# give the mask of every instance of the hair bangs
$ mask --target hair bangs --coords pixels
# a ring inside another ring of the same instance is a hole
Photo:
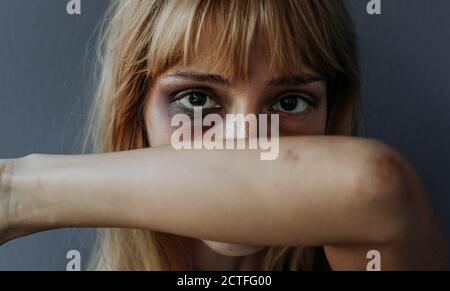
[[[282,76],[302,73],[307,68],[325,76],[333,76],[336,71],[342,71],[338,56],[333,48],[333,39],[332,30],[323,23],[317,15],[320,11],[320,4],[314,4],[314,1],[297,1],[275,0],[268,1],[254,0],[243,1],[239,0],[194,0],[190,1],[167,1],[164,11],[156,20],[148,53],[149,75],[154,78],[170,68],[200,63],[206,65],[211,72],[220,73],[230,79],[247,80],[252,56],[252,47],[256,43],[263,46],[275,74]]]

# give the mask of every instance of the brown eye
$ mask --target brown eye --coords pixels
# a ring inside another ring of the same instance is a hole
[[[301,113],[305,112],[309,109],[310,105],[309,103],[304,97],[295,95],[290,95],[279,99],[272,107],[272,109],[277,111],[289,113]]]
[[[218,103],[212,98],[206,94],[201,92],[190,92],[188,93],[187,93],[177,101],[180,105],[187,109],[194,109],[194,107],[200,107],[204,110],[215,108],[219,107]]]

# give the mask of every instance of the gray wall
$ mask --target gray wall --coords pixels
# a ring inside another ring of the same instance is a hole
[[[366,0],[350,0],[349,5],[355,20],[360,38],[364,101],[367,135],[384,141],[400,149],[412,162],[423,180],[435,207],[443,217],[447,233],[450,233],[450,135],[450,48],[450,18],[446,17],[450,9],[450,2],[446,0],[382,0],[382,16],[368,16],[365,9]],[[90,84],[89,68],[95,39],[94,30],[107,4],[107,0],[82,0],[82,16],[68,16],[65,11],[66,0],[0,0],[0,158],[18,157],[31,153],[79,153],[80,136],[87,109]],[[81,250],[83,263],[88,255],[92,234],[90,230],[56,230],[17,240],[0,247],[0,270],[65,270],[66,252],[71,249]]]

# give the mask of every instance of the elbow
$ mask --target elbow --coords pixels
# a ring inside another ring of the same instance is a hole
[[[395,150],[385,145],[378,144],[375,149],[370,149],[370,153],[365,157],[365,162],[358,174],[355,180],[356,195],[361,199],[364,206],[363,210],[366,214],[367,231],[366,236],[370,242],[378,244],[387,244],[398,241],[407,239],[411,234],[417,222],[420,203],[425,203],[425,192],[422,187],[419,179],[407,160],[399,153]]]

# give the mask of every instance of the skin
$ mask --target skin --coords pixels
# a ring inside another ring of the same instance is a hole
[[[281,85],[274,85],[270,82],[277,78],[270,65],[262,45],[256,45],[253,49],[249,72],[249,78],[246,82],[241,80],[233,81],[229,80],[218,72],[210,72],[206,63],[197,63],[183,68],[175,67],[162,74],[153,84],[146,112],[146,123],[148,131],[148,137],[153,146],[166,146],[171,144],[171,136],[175,128],[170,125],[171,118],[178,113],[193,115],[193,105],[188,98],[195,92],[207,98],[204,109],[204,116],[209,112],[222,115],[229,114],[271,114],[275,113],[280,115],[280,136],[322,135],[325,133],[327,108],[326,83],[317,73],[309,69],[304,70],[302,75],[313,81],[303,84]],[[253,246],[233,244],[203,240],[203,244],[194,242],[195,250],[191,260],[201,257],[203,262],[197,264],[202,266],[207,265],[208,269],[219,267],[223,267],[223,261],[228,261],[228,267],[235,265],[237,261],[243,262],[258,257],[257,253],[265,248],[264,246]],[[293,111],[284,110],[280,102],[280,98],[294,95],[299,104]],[[249,132],[244,130],[236,129],[235,138],[249,138]],[[223,258],[219,260],[205,245],[215,252],[226,256],[235,257],[252,256],[248,258]],[[215,75],[215,79],[203,80],[209,75]],[[307,103],[314,100],[315,107]],[[176,93],[175,98],[167,97]],[[214,262],[220,262],[217,267]],[[209,265],[205,261],[213,262]],[[208,110],[209,106],[214,109]]]
[[[324,246],[328,261],[334,270],[365,270],[368,261],[365,254],[373,248],[381,253],[383,270],[434,270],[447,268],[447,243],[440,221],[431,206],[419,179],[408,161],[394,149],[374,140],[348,137],[323,137],[326,121],[326,83],[318,81],[307,85],[291,87],[267,87],[267,82],[275,77],[264,55],[256,45],[248,82],[236,81],[231,85],[220,85],[171,77],[167,76],[179,69],[170,70],[158,78],[153,85],[146,112],[148,135],[153,148],[97,155],[31,155],[17,160],[1,160],[0,243],[43,230],[67,227],[127,227],[149,229],[180,235],[192,238],[192,256],[196,269],[254,269],[261,257],[261,248],[268,246]],[[272,106],[285,91],[308,94],[317,99],[316,106],[295,114],[280,111],[280,157],[273,161],[260,161],[258,150],[173,150],[169,144],[171,135],[170,116],[180,110],[166,98],[173,91],[190,89],[207,86],[221,106],[220,113],[264,113],[280,106]],[[185,70],[220,75],[220,72],[209,72],[205,64],[194,64]]]

